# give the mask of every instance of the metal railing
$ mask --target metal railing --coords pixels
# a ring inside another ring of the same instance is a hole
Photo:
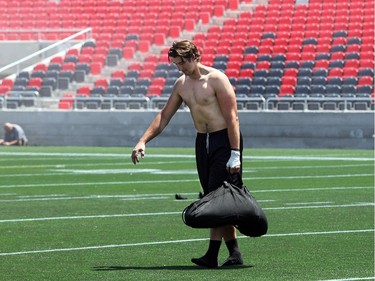
[[[168,97],[126,96],[99,96],[73,95],[70,97],[58,99],[52,98],[40,97],[36,91],[12,91],[8,96],[0,97],[0,109],[5,110],[23,109],[39,111],[41,110],[59,110],[58,105],[59,101],[68,103],[72,106],[68,110],[159,110],[168,102]],[[374,97],[343,97],[341,98],[327,97],[318,98],[314,97],[272,97],[268,98],[260,97],[237,97],[238,109],[248,111],[323,111],[333,110],[335,111],[374,110],[375,101]],[[43,107],[43,103],[49,104],[55,103],[53,107]],[[179,110],[189,110],[183,103]]]
[[[361,110],[359,105],[357,104],[362,103],[361,106],[364,106],[362,110],[366,110],[373,109],[370,105],[374,105],[375,100],[374,97],[369,96],[367,97],[328,97],[322,96],[324,97],[273,97],[267,99],[265,105],[264,110],[295,110],[306,111],[329,110],[337,110],[344,111],[357,110]]]
[[[17,73],[21,71],[20,67],[22,63],[29,61],[37,56],[41,55],[43,60],[43,57],[47,52],[55,49],[57,53],[61,52],[61,46],[64,51],[72,47],[63,45],[67,43],[73,41],[83,35],[85,35],[85,39],[81,39],[78,41],[85,41],[92,38],[92,28],[86,28],[75,33],[67,37],[44,48],[16,61],[5,66],[0,68],[0,74],[10,69],[15,68],[12,72]],[[55,30],[48,29],[44,30],[27,30],[27,32],[34,32],[32,31],[39,32],[58,32]],[[12,30],[0,30],[2,32],[26,32],[22,30]],[[78,31],[76,30],[69,29],[67,30],[59,30],[57,31],[62,33],[67,32]]]

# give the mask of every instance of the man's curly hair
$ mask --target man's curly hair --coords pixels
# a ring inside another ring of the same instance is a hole
[[[180,40],[182,41],[173,42],[173,46],[169,49],[168,54],[168,59],[170,63],[172,57],[173,58],[179,57],[184,61],[185,59],[190,60],[195,60],[199,63],[201,56],[195,44],[192,42],[188,40]]]

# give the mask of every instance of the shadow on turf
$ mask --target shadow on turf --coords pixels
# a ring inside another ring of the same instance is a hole
[[[92,268],[93,271],[108,271],[129,270],[190,270],[203,269],[207,269],[207,268],[200,267],[198,266],[192,265],[190,266],[154,266],[146,267],[148,266],[143,267],[129,266],[97,266]],[[233,269],[239,269],[250,268],[254,267],[251,265],[245,266],[247,265],[240,265],[242,266],[228,267],[219,267],[218,269],[224,270]]]

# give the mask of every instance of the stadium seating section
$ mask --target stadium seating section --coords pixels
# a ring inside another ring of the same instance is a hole
[[[3,79],[0,86],[0,107],[6,99],[6,108],[11,109],[36,106],[38,99],[54,97],[60,99],[57,108],[63,110],[79,109],[88,110],[132,110],[163,107],[167,100],[174,82],[181,74],[167,59],[168,46],[174,40],[190,36],[202,52],[202,63],[212,66],[226,73],[235,89],[240,110],[259,110],[263,108],[271,110],[374,110],[374,0],[311,0],[307,1],[283,0],[255,1],[223,0],[129,0],[119,1],[101,0],[95,1],[73,0],[48,1],[36,0],[0,1],[0,40],[45,40],[56,41],[72,34],[72,29],[92,28],[92,39],[75,48],[68,49],[64,55],[52,57],[49,62],[36,64],[31,71],[22,71],[13,79]],[[39,35],[35,30],[50,29]]]

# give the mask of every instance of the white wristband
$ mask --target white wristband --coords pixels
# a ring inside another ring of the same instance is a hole
[[[240,151],[232,150],[231,149],[231,154],[230,158],[227,163],[226,166],[227,167],[232,168],[241,166],[240,157]]]

